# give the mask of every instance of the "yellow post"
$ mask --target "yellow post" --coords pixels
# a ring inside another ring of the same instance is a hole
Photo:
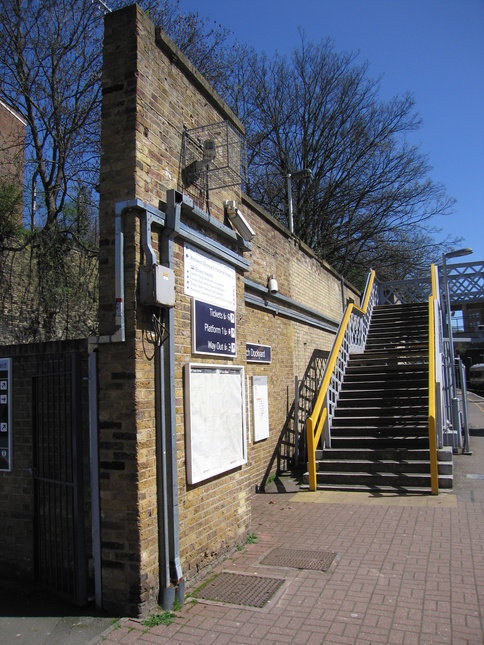
[[[429,394],[429,413],[428,422],[429,442],[430,458],[431,488],[432,494],[438,495],[438,469],[437,454],[436,431],[435,389],[435,357],[434,316],[434,298],[432,295],[429,299],[429,378],[428,382]]]
[[[308,459],[309,491],[316,491],[317,487],[316,476],[316,463],[314,443],[314,434],[312,417],[308,417],[306,423],[307,435]]]

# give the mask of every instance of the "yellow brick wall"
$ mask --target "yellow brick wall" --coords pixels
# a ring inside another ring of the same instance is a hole
[[[182,570],[189,585],[194,584],[198,576],[243,540],[250,529],[250,497],[266,469],[293,399],[294,375],[302,376],[313,348],[328,349],[335,335],[245,303],[245,279],[266,287],[269,274],[277,277],[280,295],[337,321],[341,316],[341,279],[268,215],[242,195],[239,188],[220,189],[210,193],[210,216],[224,222],[223,199],[235,199],[256,232],[251,251],[244,254],[251,266],[246,274],[237,268],[237,358],[204,357],[192,355],[191,298],[184,294],[184,244],[174,240],[175,297],[175,384],[180,550]],[[185,192],[205,211],[205,197],[200,191],[182,186],[182,131],[228,119],[239,129],[243,129],[237,118],[164,35],[156,35],[152,23],[140,9],[133,5],[106,17],[103,83],[102,160],[100,186],[100,298],[101,334],[113,333],[114,316],[114,209],[116,202],[137,199],[163,210],[168,188]],[[140,214],[135,211],[125,214],[125,289],[126,343],[99,345],[101,486],[104,604],[106,608],[136,615],[145,612],[156,603],[159,586],[154,351],[150,310],[138,303],[137,272],[143,258],[140,242]],[[189,362],[243,365],[249,378],[255,375],[268,377],[270,438],[248,446],[248,464],[196,485],[187,485],[186,471],[184,366]],[[271,365],[245,363],[245,342],[258,342],[272,346]],[[157,250],[160,231],[154,231],[153,247]]]

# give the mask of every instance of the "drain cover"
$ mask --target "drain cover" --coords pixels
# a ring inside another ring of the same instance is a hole
[[[336,557],[336,553],[328,552],[305,550],[298,550],[283,548],[277,548],[272,551],[262,560],[262,564],[272,566],[287,567],[301,569],[305,569],[327,571]]]
[[[284,583],[284,579],[279,579],[223,572],[197,592],[197,597],[204,599],[254,607],[263,608],[266,604]]]

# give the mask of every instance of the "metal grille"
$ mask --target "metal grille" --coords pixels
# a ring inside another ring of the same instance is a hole
[[[484,262],[467,262],[469,263],[447,264],[447,272],[450,296],[452,304],[476,302],[480,303],[484,302]]]
[[[428,302],[428,298],[432,295],[432,290],[431,277],[426,278],[396,281],[384,282],[379,283],[379,305],[392,304],[403,304]]]
[[[261,608],[265,606],[284,583],[284,579],[280,579],[251,575],[239,574],[223,572],[197,592],[197,597],[215,601]]]
[[[38,364],[38,373],[33,379],[33,424],[35,516],[35,563],[36,583],[78,604],[86,602],[86,571],[84,545],[83,490],[82,481],[81,389],[80,358],[78,354],[61,354],[41,357]]]
[[[336,557],[336,553],[332,552],[328,552],[307,550],[299,550],[283,548],[277,548],[272,551],[262,560],[262,564],[270,566],[286,567],[300,569],[304,569],[324,571],[328,570]]]
[[[183,137],[183,160],[184,166],[183,177],[186,185],[195,185],[202,189],[208,188],[212,190],[224,187],[234,186],[240,186],[246,175],[246,164],[247,166],[245,140],[242,134],[227,120],[185,131]],[[209,161],[204,162],[204,147],[209,140],[214,147],[214,157]]]

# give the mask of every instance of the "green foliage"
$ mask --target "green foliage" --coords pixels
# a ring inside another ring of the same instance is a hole
[[[254,544],[258,542],[259,540],[258,536],[257,536],[253,533],[249,533],[251,534],[247,535],[246,542],[246,544]]]
[[[144,625],[150,628],[161,625],[169,625],[173,622],[174,614],[167,610],[160,613],[154,614],[144,621],[143,620],[143,625]]]

